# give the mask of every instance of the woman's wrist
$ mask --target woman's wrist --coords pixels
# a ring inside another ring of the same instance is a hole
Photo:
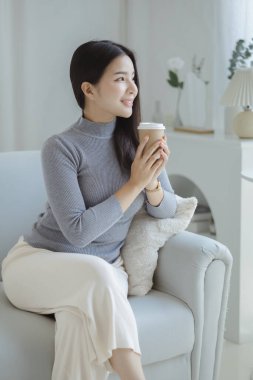
[[[136,192],[141,193],[143,189],[143,187],[142,187],[137,183],[135,182],[130,178],[127,182],[126,184],[129,186],[130,190],[134,191],[138,191]]]
[[[161,185],[160,181],[157,181],[157,186],[151,190],[145,189],[147,198],[149,204],[153,206],[158,207],[161,203],[163,199],[164,195],[163,189]]]
[[[157,180],[153,181],[146,186],[145,189],[147,191],[151,191],[151,192],[157,189],[159,185],[160,182],[156,179]]]

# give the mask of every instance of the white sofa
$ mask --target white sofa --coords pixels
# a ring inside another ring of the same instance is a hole
[[[137,321],[144,368],[147,380],[218,380],[219,366],[221,355],[226,310],[232,261],[231,255],[226,247],[214,240],[188,232],[183,232],[172,237],[160,251],[158,265],[154,279],[154,287],[146,297],[129,297]],[[11,305],[5,295],[2,281],[0,284],[0,380],[50,380],[54,356],[54,318],[20,310]],[[24,232],[30,229],[38,214],[43,211],[46,198],[41,171],[39,151],[0,153],[0,260],[4,258],[10,248]],[[117,379],[116,375],[110,375],[109,380]]]

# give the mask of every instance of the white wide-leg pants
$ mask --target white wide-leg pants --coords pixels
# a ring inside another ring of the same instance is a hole
[[[84,254],[54,252],[44,249],[35,248],[26,243],[21,236],[18,242],[10,251],[2,264],[2,273],[5,292],[10,301],[18,308],[42,314],[55,314],[56,322],[55,345],[55,358],[52,373],[52,380],[104,380],[113,371],[108,360],[112,355],[112,350],[119,348],[129,348],[141,355],[135,318],[127,298],[128,287],[127,274],[124,269],[123,261],[120,256],[115,263],[111,264],[98,257]]]

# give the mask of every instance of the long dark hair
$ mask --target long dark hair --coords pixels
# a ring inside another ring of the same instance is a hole
[[[94,85],[98,83],[106,68],[111,62],[112,60],[121,55],[127,55],[132,61],[135,72],[135,82],[138,89],[139,89],[139,80],[134,53],[123,45],[107,40],[96,41],[95,39],[79,46],[73,54],[70,66],[70,77],[75,97],[79,106],[83,111],[85,104],[85,97],[83,92],[81,89],[81,84],[86,81]],[[138,139],[137,128],[141,118],[140,111],[140,104],[139,91],[134,100],[132,114],[129,118],[117,117],[114,135],[114,143],[117,157],[122,170],[129,173],[136,149],[139,143]]]

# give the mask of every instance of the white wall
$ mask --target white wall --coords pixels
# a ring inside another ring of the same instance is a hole
[[[74,98],[69,78],[69,64],[74,50],[82,43],[90,39],[110,39],[125,43],[125,0],[118,0],[0,0],[0,105],[0,150],[5,151],[15,149],[38,149],[47,137],[64,129],[81,114]]]
[[[166,119],[166,114],[174,114],[176,102],[177,90],[168,85],[166,81],[168,69],[167,64],[168,59],[175,56],[181,57],[185,62],[184,73],[190,70],[193,56],[196,55],[198,62],[203,56],[205,59],[205,64],[203,70],[203,77],[210,82],[208,93],[210,128],[213,123],[217,125],[220,122],[214,122],[214,116],[220,116],[214,114],[211,121],[211,112],[216,113],[217,109],[212,108],[212,101],[214,66],[214,40],[216,36],[214,32],[215,26],[215,9],[212,0],[148,0],[129,0],[128,33],[128,37],[127,41],[130,46],[134,46],[138,52],[144,50],[145,54],[141,57],[140,62],[141,69],[146,75],[142,82],[143,96],[143,116],[147,121],[152,117],[155,101],[160,99],[162,112]],[[224,84],[227,78],[224,75]],[[219,112],[224,111],[220,108]]]
[[[252,35],[253,2],[248,0],[137,0],[128,0],[128,30],[127,41],[129,45],[135,47],[137,52],[141,52],[140,67],[143,73],[142,82],[143,116],[147,121],[152,117],[155,101],[160,100],[163,115],[175,113],[177,90],[168,85],[166,81],[167,75],[167,59],[178,55],[186,62],[185,71],[191,69],[192,59],[195,53],[199,61],[203,56],[205,60],[203,75],[205,80],[209,80],[207,105],[208,119],[207,127],[211,127],[219,134],[224,132],[224,108],[220,103],[220,99],[228,82],[227,77],[228,73],[229,59],[235,46],[235,42],[240,38],[246,39],[248,44]]]
[[[196,54],[198,59],[204,57],[206,62],[203,70],[204,78],[211,81],[208,87],[208,124],[219,132],[224,129],[223,115],[225,111],[219,102],[227,82],[227,74],[228,60],[235,42],[239,38],[249,37],[251,32],[250,23],[245,21],[250,8],[253,16],[253,5],[249,6],[251,0],[241,0],[239,5],[238,0],[150,0],[0,0],[0,150],[25,149],[33,149],[40,148],[43,141],[49,136],[62,130],[75,120],[79,113],[72,91],[69,78],[69,64],[73,52],[78,45],[92,38],[109,39],[128,44],[136,53],[141,83],[141,95],[143,120],[151,120],[155,101],[160,100],[163,115],[174,114],[177,90],[170,87],[166,81],[167,75],[167,59],[178,55],[186,62],[185,71],[191,69],[192,57]]]

